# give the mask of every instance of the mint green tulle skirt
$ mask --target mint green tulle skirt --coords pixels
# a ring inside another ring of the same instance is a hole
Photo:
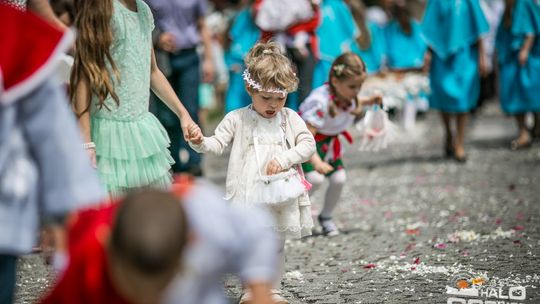
[[[148,112],[133,120],[125,121],[92,116],[91,125],[91,137],[96,145],[96,154],[98,173],[101,181],[112,196],[120,196],[130,189],[149,186],[168,189],[172,180],[170,168],[174,161],[169,152],[170,140],[165,130],[155,116]]]

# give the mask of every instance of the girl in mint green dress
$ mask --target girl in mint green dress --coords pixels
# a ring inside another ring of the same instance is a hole
[[[120,195],[131,189],[146,186],[153,186],[167,188],[171,182],[170,166],[174,162],[168,150],[170,141],[162,125],[148,110],[150,88],[179,116],[183,131],[194,123],[162,73],[156,66],[152,43],[153,18],[149,7],[141,0],[75,0],[77,14],[75,22],[77,29],[76,53],[71,82],[71,97],[80,122],[81,129],[86,141],[85,146],[93,163],[97,168],[101,180],[112,196]]]

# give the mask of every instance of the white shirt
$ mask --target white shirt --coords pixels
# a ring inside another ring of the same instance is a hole
[[[328,85],[324,85],[314,90],[310,94],[300,106],[301,117],[308,123],[317,129],[318,133],[326,135],[338,135],[346,130],[354,123],[355,117],[351,112],[356,109],[356,102],[353,101],[352,106],[346,111],[339,110],[335,117],[332,117],[329,113],[330,94]]]

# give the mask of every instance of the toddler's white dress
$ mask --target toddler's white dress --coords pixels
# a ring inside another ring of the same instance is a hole
[[[251,110],[251,117],[254,121],[255,129],[253,133],[258,137],[258,150],[260,163],[258,168],[258,163],[255,151],[254,138],[249,138],[249,146],[243,157],[245,161],[240,176],[236,192],[232,198],[232,205],[248,206],[253,204],[255,194],[251,190],[255,189],[255,184],[259,178],[259,168],[264,175],[266,172],[266,166],[276,155],[284,151],[283,141],[284,139],[284,134],[281,127],[282,121],[281,115],[268,119],[258,115],[255,111]],[[286,237],[297,238],[310,235],[313,227],[313,223],[311,215],[311,210],[308,198],[302,196],[286,204],[281,204],[278,206],[273,206],[267,205],[275,220],[275,230]]]

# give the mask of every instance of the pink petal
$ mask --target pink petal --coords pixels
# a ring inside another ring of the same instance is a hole
[[[434,248],[441,249],[446,249],[447,247],[448,246],[444,243],[437,243],[439,244],[435,244],[434,247]]]

